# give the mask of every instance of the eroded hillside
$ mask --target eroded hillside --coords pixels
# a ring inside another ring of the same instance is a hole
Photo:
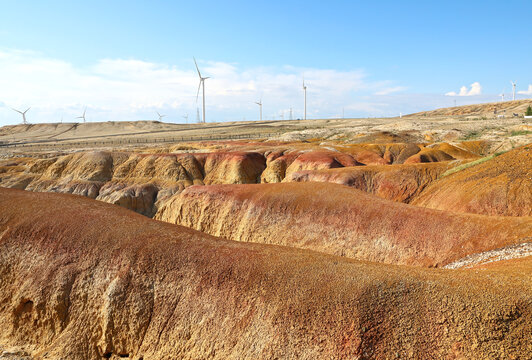
[[[306,182],[302,183],[265,184],[255,185],[190,187],[180,194],[171,198],[155,215],[155,219],[186,226],[214,235],[233,240],[276,244],[309,249],[364,260],[388,263],[429,266],[442,266],[470,255],[530,241],[532,233],[532,217],[512,218],[459,214],[422,208],[381,199],[360,191],[336,184]]]
[[[479,158],[479,148],[468,145],[391,143],[387,144],[346,144],[302,142],[210,142],[188,145],[181,145],[164,148],[151,148],[136,152],[122,151],[75,152],[62,155],[48,154],[34,154],[0,161],[0,186],[35,191],[59,192],[80,195],[123,206],[151,217],[169,197],[192,185],[273,183],[304,180],[341,182],[388,199],[399,201],[409,201],[442,172],[460,164]],[[329,177],[327,170],[342,168],[341,172],[331,172]]]

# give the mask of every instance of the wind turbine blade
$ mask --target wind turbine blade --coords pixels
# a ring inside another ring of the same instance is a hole
[[[30,111],[31,107],[27,107],[29,108],[27,109],[23,112],[25,114],[29,109]]]
[[[201,78],[201,74],[199,70],[199,68],[196,61],[195,57],[193,57],[194,61],[199,77]]]
[[[11,109],[21,114],[24,114],[22,112],[16,109],[13,108]]]
[[[196,101],[198,101],[199,93],[202,83],[202,80],[200,80],[197,92]]]

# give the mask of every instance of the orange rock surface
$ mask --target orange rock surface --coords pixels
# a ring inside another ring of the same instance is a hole
[[[0,188],[0,348],[38,359],[120,359],[196,359],[287,358],[310,359],[387,359],[391,358],[524,359],[530,356],[532,325],[532,257],[499,263],[474,270],[440,270],[370,263],[285,247],[226,241],[182,227],[151,220],[122,208],[85,198],[62,194],[36,193]]]

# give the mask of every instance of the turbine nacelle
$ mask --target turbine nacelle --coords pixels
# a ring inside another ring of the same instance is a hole
[[[86,106],[83,112],[83,115],[81,116],[76,117],[76,119],[83,119],[84,124],[86,121],[85,114],[86,116],[86,108],[87,110]]]

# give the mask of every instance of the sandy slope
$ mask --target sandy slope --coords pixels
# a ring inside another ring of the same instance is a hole
[[[420,112],[409,115],[409,117],[424,116],[455,116],[457,115],[462,116],[466,115],[489,116],[491,117],[504,114],[508,117],[512,117],[515,112],[521,116],[526,112],[528,106],[532,106],[532,99],[526,99],[524,100],[507,101],[503,102],[501,101],[495,102],[444,108],[428,111]],[[496,109],[497,114],[493,113]]]

